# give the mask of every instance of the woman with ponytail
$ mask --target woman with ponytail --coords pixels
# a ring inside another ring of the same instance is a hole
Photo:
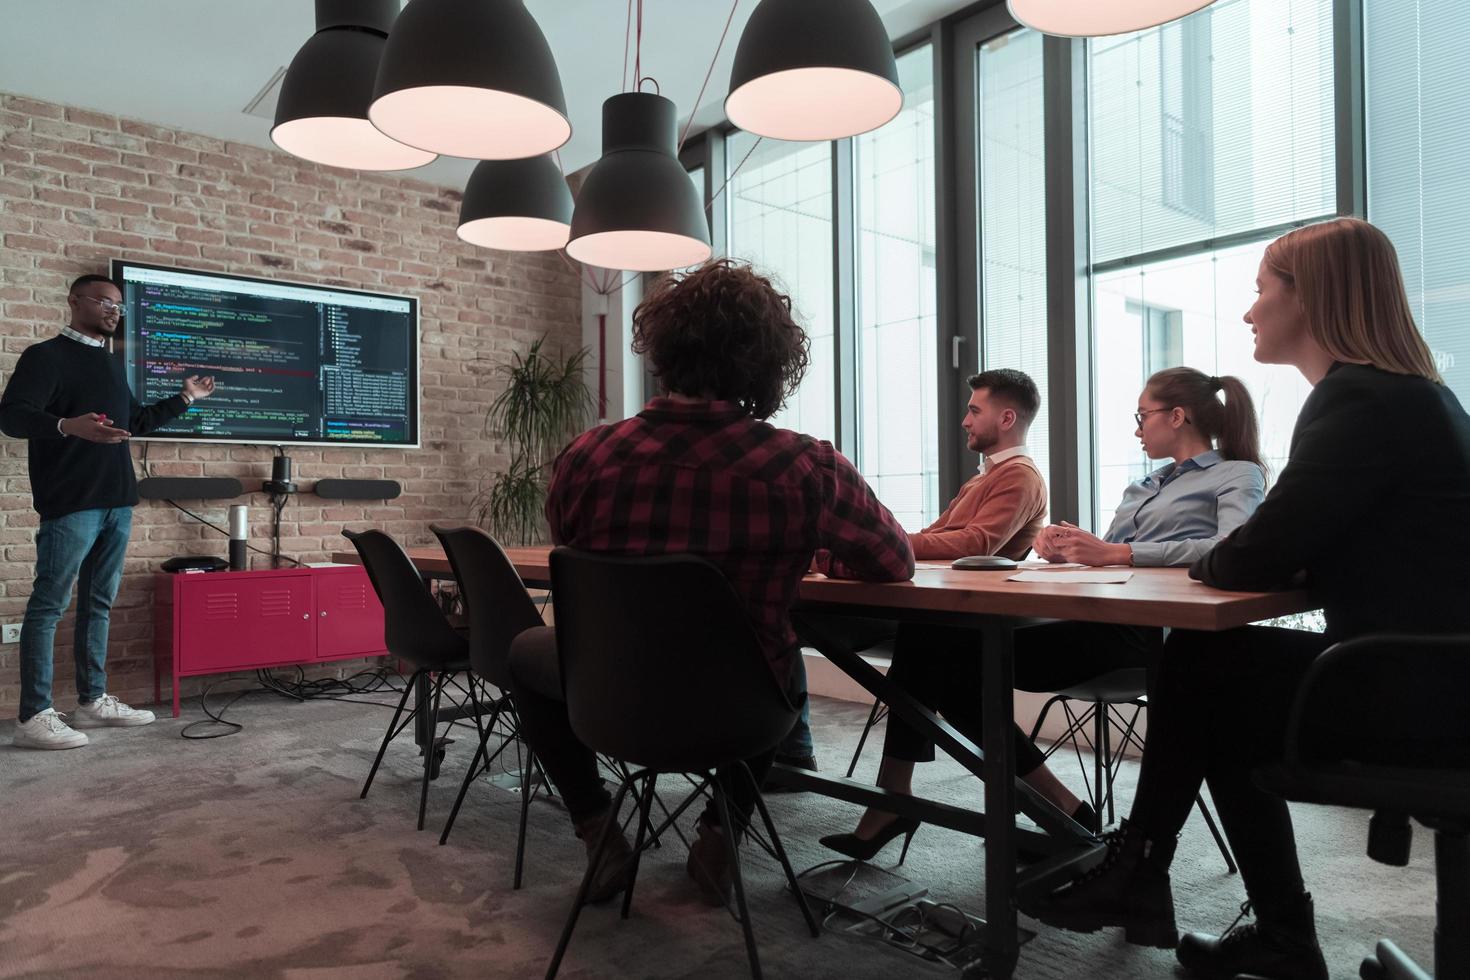
[[[1106,534],[1100,538],[1067,522],[1044,528],[1037,537],[1034,550],[1049,561],[1101,565],[1171,566],[1192,564],[1249,517],[1264,498],[1265,472],[1260,458],[1256,416],[1252,401],[1242,382],[1233,376],[1214,377],[1192,368],[1178,367],[1161,370],[1149,378],[1139,398],[1135,433],[1149,458],[1172,460],[1127,488]]]
[[[1177,947],[1176,956],[1188,976],[1326,980],[1329,974],[1315,933],[1313,902],[1303,883],[1287,803],[1254,783],[1253,770],[1281,761],[1290,709],[1315,658],[1335,642],[1372,634],[1470,633],[1470,418],[1440,377],[1432,355],[1414,323],[1393,246],[1381,231],[1360,219],[1342,218],[1293,230],[1268,246],[1258,271],[1256,300],[1244,317],[1255,337],[1256,361],[1294,366],[1313,387],[1295,424],[1288,463],[1255,514],[1190,567],[1190,577],[1220,589],[1263,590],[1306,584],[1323,606],[1326,634],[1257,626],[1215,633],[1175,630],[1167,640],[1150,706],[1149,734],[1130,820],[1106,836],[1108,854],[1096,870],[1028,910],[1047,923],[1084,932],[1122,926],[1128,942]],[[1255,919],[1242,916],[1221,936],[1194,933],[1177,939],[1169,871],[1177,839],[1203,781],[1207,783],[1233,850]],[[1315,736],[1348,760],[1374,764],[1386,745],[1381,720],[1423,711],[1371,674],[1337,693],[1374,706],[1375,717],[1345,706],[1338,729]],[[1416,742],[1416,763],[1428,768],[1470,767],[1465,741],[1448,738]]]
[[[1249,517],[1264,496],[1265,476],[1259,457],[1255,411],[1248,392],[1236,377],[1212,378],[1195,369],[1181,367],[1160,371],[1147,380],[1135,417],[1144,451],[1152,458],[1173,460],[1128,488],[1105,539],[1068,524],[1045,527],[1035,543],[1036,551],[1049,560],[1092,564],[1189,565]],[[1015,637],[1015,686],[1027,692],[1054,692],[1124,668],[1146,668],[1151,678],[1164,642],[1161,629],[1086,622],[1058,622],[1018,631]],[[979,632],[963,627],[907,623],[887,676],[976,742],[981,740],[981,665]],[[896,714],[889,715],[877,785],[893,792],[910,794],[914,764],[934,758],[934,745]],[[1045,765],[1043,753],[1017,728],[1017,774],[1036,792],[1083,825],[1098,829],[1096,812],[1067,789]],[[867,859],[900,834],[910,840],[919,824],[870,807],[854,832],[823,837],[821,843],[847,856]]]

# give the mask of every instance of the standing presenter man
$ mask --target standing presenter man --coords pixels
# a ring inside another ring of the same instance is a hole
[[[127,440],[133,434],[146,434],[187,411],[192,403],[214,392],[214,377],[187,376],[180,393],[145,407],[131,394],[120,359],[113,356],[106,342],[115,334],[121,314],[122,293],[109,278],[86,274],[72,282],[68,297],[70,322],[57,337],[31,345],[21,355],[0,399],[0,432],[27,440],[28,466],[34,506],[39,515],[35,580],[24,617],[20,643],[21,696],[14,745],[45,749],[77,748],[88,743],[87,735],[73,728],[147,725],[155,719],[150,711],[133,709],[106,692],[105,663],[110,612],[120,581],[137,488]],[[58,621],[69,604],[73,582],[79,585],[74,644],[78,706],[68,722],[52,706],[53,644]]]

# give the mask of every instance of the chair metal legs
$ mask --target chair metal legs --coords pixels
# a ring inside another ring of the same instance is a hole
[[[754,800],[777,858],[813,938],[820,937],[820,928],[799,885],[796,875],[773,823],[758,786]],[[753,784],[754,778],[743,762],[739,764]]]
[[[481,729],[478,746],[464,777],[449,816],[441,833],[439,845],[445,845],[470,786],[480,771],[481,760],[486,758],[485,766],[487,770],[492,760],[486,759],[488,738],[491,734],[497,721],[501,716],[504,698],[495,701],[489,722]],[[497,752],[503,750],[503,745]]]
[[[887,710],[881,699],[875,698],[871,711],[853,755],[846,773],[846,778],[851,778],[863,751],[865,743],[872,728],[887,715]]]
[[[421,668],[413,673],[405,687],[393,717],[388,726],[372,766],[360,794],[360,799],[365,798],[381,763],[389,743],[402,729],[398,723],[409,697],[425,672]]]
[[[426,683],[433,685],[426,709],[428,713],[430,741],[422,747],[423,763],[417,824],[417,830],[423,830],[426,816],[428,784],[437,774],[442,750],[441,741],[437,736],[437,721],[443,688],[452,676],[450,672],[441,672],[431,681],[429,668],[421,668],[414,671],[406,684],[360,793],[359,799],[366,797],[384,758],[388,746],[418,715],[417,709],[411,710],[404,717],[404,709],[416,690]],[[475,706],[476,725],[479,726],[480,704],[472,677],[468,689],[455,685],[461,692],[466,694]],[[462,801],[466,787],[462,786],[459,798],[440,842],[444,842]],[[480,729],[480,750],[484,749],[486,730]],[[472,774],[480,758],[478,751],[470,766]]]
[[[1121,764],[1124,751],[1131,745],[1141,752],[1144,746],[1135,730],[1140,711],[1147,706],[1145,701],[1122,702],[1135,707],[1125,724],[1121,710],[1114,719],[1115,705],[1101,702],[1088,702],[1088,708],[1079,715],[1070,708],[1071,697],[1056,694],[1045,703],[1032,730],[1031,741],[1035,741],[1052,706],[1059,703],[1067,716],[1068,725],[1065,732],[1043,755],[1048,759],[1064,742],[1072,742],[1081,765],[1081,747],[1077,744],[1079,735],[1087,739],[1086,728],[1090,722],[1093,730],[1090,740],[1094,757],[1092,786],[1088,790],[1097,818],[1096,834],[1114,821],[1114,782]],[[1238,866],[1202,794],[1197,794],[1196,803],[1227,867],[1227,873],[1237,873]],[[1119,734],[1117,745],[1112,744],[1115,729]]]
[[[741,924],[753,980],[761,980],[762,974],[746,898],[735,829],[724,789],[717,778],[714,787],[715,801],[723,832],[721,836],[725,842],[727,857],[732,876],[733,889],[737,908],[737,916]]]
[[[1196,801],[1199,810],[1227,866],[1227,873],[1232,874],[1237,873],[1238,869],[1230,849],[1217,826],[1209,807],[1204,800],[1202,794],[1197,794]]]
[[[428,786],[435,767],[435,756],[438,750],[437,725],[441,695],[447,675],[442,673],[436,678],[432,696],[429,723],[430,742],[423,747],[424,763],[417,823],[417,830],[422,831],[424,827],[427,799]]]
[[[557,975],[591,885],[594,869],[598,867],[613,833],[621,827],[616,817],[630,793],[636,801],[638,828],[621,909],[622,918],[628,918],[642,854],[652,845],[652,839],[670,826],[700,794],[704,784],[709,785],[721,825],[733,886],[737,917],[741,924],[752,977],[761,980],[762,973],[747,900],[738,844],[739,833],[722,780],[708,773],[701,774],[705,781],[656,830],[651,824],[651,806],[656,797],[657,774],[648,769],[629,775],[620,785],[593,855],[590,859],[546,975],[549,980]],[[820,928],[807,902],[757,786],[754,801],[774,851],[813,938],[820,936]],[[753,777],[745,763],[734,766],[753,784]]]
[[[576,896],[546,974],[547,980],[552,980],[558,972],[580,913],[589,893],[594,874],[603,857],[612,834],[621,830],[616,818],[632,784],[626,781],[620,787],[609,810],[610,818],[605,821],[596,849],[589,860]]]

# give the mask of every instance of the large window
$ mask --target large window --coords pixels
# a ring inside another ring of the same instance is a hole
[[[1018,30],[982,44],[977,54],[979,159],[981,368],[1019,368],[1035,381],[1042,395],[1042,408],[1028,435],[1029,450],[1043,474],[1050,473],[1047,349],[1045,180],[1042,36],[1033,30]]]
[[[1368,217],[1387,233],[1396,246],[1413,312],[1446,381],[1463,402],[1470,402],[1470,166],[1470,129],[1465,123],[1470,100],[1470,64],[1463,55],[1463,39],[1470,28],[1470,6],[1462,0],[1395,0],[1365,4],[1367,189]]]
[[[729,255],[751,262],[760,272],[771,274],[792,299],[798,321],[807,329],[811,342],[811,361],[802,385],[784,409],[771,418],[772,424],[836,442],[833,259],[833,208],[831,144],[809,144],[764,140],[737,130],[726,139],[727,172],[732,175],[727,187]]]
[[[857,229],[857,465],[877,493],[909,531],[921,529],[938,517],[938,412],[960,410],[955,406],[938,406],[936,395],[936,262],[933,69],[931,48],[926,44],[897,59],[905,107],[892,122],[855,140],[855,214]]]
[[[1181,363],[1214,374],[1235,374],[1244,380],[1257,404],[1267,461],[1279,470],[1307,385],[1293,369],[1254,363],[1251,334],[1240,318],[1251,305],[1257,266],[1264,247],[1287,224],[1331,216],[1336,206],[1332,0],[1222,0],[1200,12],[1151,31],[1089,42],[1088,93],[1093,313],[1095,520],[1104,528],[1127,483],[1160,464],[1145,459],[1133,434],[1132,412],[1145,379],[1154,371]]]

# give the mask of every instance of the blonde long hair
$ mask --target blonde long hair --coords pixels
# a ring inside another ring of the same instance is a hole
[[[1302,227],[1277,238],[1265,251],[1266,265],[1292,285],[1305,312],[1309,331],[1314,340],[1336,361],[1367,364],[1392,373],[1418,376],[1443,384],[1432,355],[1413,319],[1394,247],[1384,232],[1362,219],[1343,217]]]

